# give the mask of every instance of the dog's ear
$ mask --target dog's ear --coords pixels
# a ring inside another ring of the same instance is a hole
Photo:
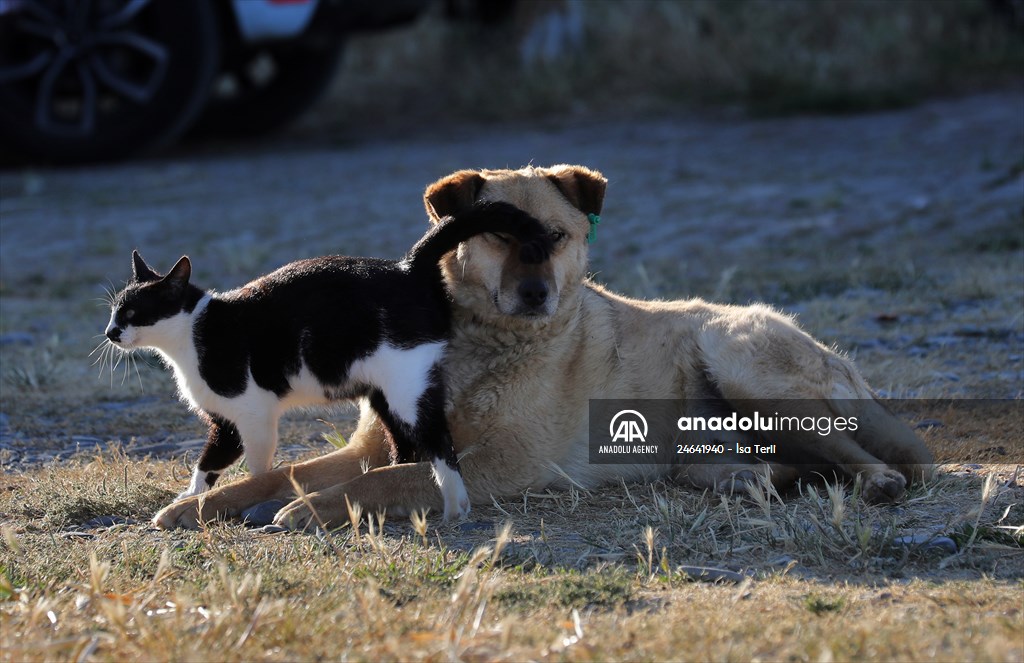
[[[473,205],[484,182],[484,178],[479,172],[471,170],[461,170],[437,181],[427,187],[424,196],[424,201],[427,213],[433,223],[437,222],[442,218],[456,213]]]
[[[581,166],[559,165],[549,168],[548,178],[575,207],[588,214],[600,214],[606,189],[607,180],[600,172]]]

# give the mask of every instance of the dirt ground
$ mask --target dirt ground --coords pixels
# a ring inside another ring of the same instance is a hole
[[[150,417],[171,399],[168,379],[143,371],[143,380],[97,379],[89,355],[109,315],[97,298],[130,275],[130,249],[137,248],[157,268],[167,268],[183,253],[192,257],[196,284],[226,290],[293,259],[328,253],[399,256],[426,227],[420,194],[428,182],[460,168],[580,163],[600,170],[610,179],[599,239],[590,250],[594,278],[631,295],[672,298],[696,295],[740,303],[763,299],[796,314],[813,334],[854,354],[870,382],[887,396],[1020,398],[1024,381],[1024,288],[1023,95],[1014,91],[932,102],[914,109],[860,116],[750,120],[689,115],[516,126],[443,126],[391,135],[362,126],[346,136],[303,130],[274,141],[244,145],[192,144],[156,160],[63,170],[17,170],[0,173],[0,349],[4,362],[2,428],[6,447],[24,449],[12,439],[65,447],[74,436],[162,441],[171,429],[199,430],[172,401],[173,417]],[[71,397],[56,407],[52,397],[66,392]]]

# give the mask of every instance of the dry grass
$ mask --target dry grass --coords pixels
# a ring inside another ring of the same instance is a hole
[[[944,476],[912,492],[905,506],[888,508],[865,507],[841,486],[808,487],[785,501],[765,489],[734,499],[695,494],[670,485],[611,487],[600,492],[527,495],[476,509],[468,526],[443,526],[433,518],[397,522],[371,515],[330,535],[265,534],[234,524],[218,524],[197,532],[152,531],[143,520],[180,488],[166,462],[135,461],[116,453],[10,476],[0,503],[4,549],[0,580],[0,657],[4,660],[223,660],[344,658],[381,660],[831,659],[916,660],[1020,660],[1024,616],[1019,605],[1024,557],[1020,535],[1022,488],[1010,482],[1010,468],[990,467],[980,476]],[[938,513],[960,546],[959,553],[893,544],[896,535],[934,525]],[[739,582],[696,583],[681,565],[730,568]],[[140,521],[77,533],[66,526],[111,513]]]
[[[945,0],[912,2],[777,0],[726,2],[691,0],[686,2],[589,0],[571,3],[570,18],[547,26],[561,48],[557,56],[530,55],[531,27],[543,24],[543,2],[534,3],[526,15],[485,28],[471,22],[451,23],[433,14],[402,30],[353,37],[347,45],[343,69],[328,100],[319,106],[305,124],[341,128],[389,120],[433,121],[535,118],[542,113],[616,115],[705,105],[738,104],[756,113],[847,112],[908,105],[925,97],[1017,80],[1024,60],[1024,48],[1011,22],[992,11],[982,0]]]

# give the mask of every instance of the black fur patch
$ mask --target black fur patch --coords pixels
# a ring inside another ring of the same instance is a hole
[[[212,486],[219,475],[219,471],[228,467],[236,461],[243,453],[242,441],[235,424],[215,415],[210,415],[207,441],[202,451],[198,465],[199,471],[212,472],[206,479],[208,485]]]

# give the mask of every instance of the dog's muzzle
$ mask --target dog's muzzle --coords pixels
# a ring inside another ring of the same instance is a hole
[[[527,313],[538,311],[543,308],[547,300],[549,292],[547,284],[542,279],[525,279],[518,284],[517,293]]]

